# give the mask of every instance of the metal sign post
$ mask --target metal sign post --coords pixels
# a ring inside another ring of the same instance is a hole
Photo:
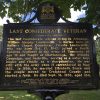
[[[35,90],[37,91],[29,90],[28,93],[33,94],[35,94],[39,96],[39,98],[40,96],[42,100],[55,100],[56,97],[60,95],[65,93],[69,93],[69,91],[66,91],[66,92],[63,90],[58,90],[54,89],[56,90],[52,89],[51,90],[49,89],[43,89],[39,90]]]

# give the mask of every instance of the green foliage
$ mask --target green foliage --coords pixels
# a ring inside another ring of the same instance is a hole
[[[74,8],[74,10],[79,10],[83,9],[86,10],[86,16],[85,18],[81,18],[80,21],[81,22],[89,22],[93,24],[97,25],[97,26],[97,30],[93,32],[95,32],[95,34],[100,34],[100,28],[99,29],[98,27],[100,27],[100,4],[100,0],[0,0],[0,17],[2,17],[2,18],[7,15],[8,17],[13,18],[14,21],[17,22],[21,22],[22,15],[26,15],[26,16],[33,11],[33,12],[36,11],[39,4],[46,1],[50,1],[53,2],[61,9],[62,15],[65,18],[69,18],[71,16],[70,12],[70,8]],[[99,30],[98,32],[96,31]]]
[[[15,22],[21,21],[21,17],[23,14],[27,14],[27,13],[32,11],[33,9],[36,10],[39,4],[43,2],[48,1],[54,2],[58,5],[62,12],[64,17],[66,18],[70,17],[70,8],[72,4],[72,2],[75,0],[65,0],[67,1],[60,0],[56,1],[58,0],[9,0],[9,3],[8,0],[3,0],[5,1],[0,2],[0,13],[1,11],[0,16],[3,18],[7,13],[7,8],[8,10],[8,16],[14,19]]]
[[[81,22],[89,22],[97,26],[96,29],[94,30],[94,33],[95,35],[100,34],[100,0],[82,0],[82,1],[85,1],[86,5],[85,7],[82,8],[84,10],[86,10],[86,17],[85,18],[82,18],[80,19]],[[80,0],[81,1],[81,0]]]
[[[3,18],[7,13],[7,8],[8,10],[8,16],[13,18],[14,20],[14,21],[18,22],[18,21],[20,22],[21,21],[21,17],[23,14],[27,14],[27,13],[32,11],[33,9],[36,10],[36,9],[40,3],[47,1],[55,2],[58,5],[62,12],[62,16],[66,17],[64,18],[69,18],[70,16],[70,8],[72,8],[73,6],[74,10],[78,10],[85,9],[86,11],[86,18],[83,20],[79,20],[82,21],[88,21],[94,24],[96,24],[100,23],[100,0],[1,0],[0,3],[0,16]],[[84,7],[82,6],[87,5]]]

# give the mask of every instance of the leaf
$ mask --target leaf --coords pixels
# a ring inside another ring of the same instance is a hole
[[[73,6],[74,10],[79,10],[83,9],[86,10],[86,18],[84,19],[80,19],[80,21],[88,21],[94,24],[96,24],[100,23],[100,0],[0,0],[0,16],[3,18],[6,14],[5,12],[8,7],[8,16],[14,19],[14,21],[18,21],[19,19],[19,22],[21,18],[20,16],[24,14],[28,13],[32,11],[32,9],[35,9],[36,10],[39,4],[43,2],[49,1],[53,2],[60,8],[62,12],[62,16],[64,16],[66,18],[70,18],[71,14],[70,13],[70,8],[72,8]],[[84,7],[83,6],[85,5],[84,4],[88,6]]]

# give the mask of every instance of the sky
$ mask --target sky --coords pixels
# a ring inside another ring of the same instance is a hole
[[[77,19],[81,17],[85,17],[85,11],[84,10],[80,11],[74,11],[72,7],[71,12],[71,18],[67,19],[70,21],[74,22],[78,22]],[[12,24],[13,22],[14,21],[10,18],[6,16],[2,19],[1,17],[0,20],[0,25],[7,24],[6,20],[9,20]],[[64,21],[60,19],[59,22],[64,22]]]
[[[71,10],[71,19],[70,17],[69,21],[76,22],[77,22],[77,19],[80,18],[85,17],[85,10],[78,11],[80,10],[74,11],[73,7]]]

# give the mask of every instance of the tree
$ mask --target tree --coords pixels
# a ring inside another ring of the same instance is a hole
[[[45,1],[51,1],[55,3],[57,5],[58,5],[62,12],[62,16],[66,17],[64,18],[69,18],[70,16],[70,8],[74,8],[74,10],[79,10],[83,9],[86,10],[86,16],[85,18],[81,18],[80,21],[85,22],[90,22],[97,26],[95,30],[96,32],[96,33],[100,33],[100,32],[97,32],[97,29],[99,29],[100,31],[100,5],[99,7],[100,3],[100,0],[0,0],[0,16],[3,18],[6,14],[10,17],[14,19],[13,20],[16,22],[20,21],[19,22],[23,21],[21,20],[23,15],[24,15],[24,18],[22,19],[25,19],[27,15],[32,14],[32,12],[36,12],[37,8],[39,4]]]

